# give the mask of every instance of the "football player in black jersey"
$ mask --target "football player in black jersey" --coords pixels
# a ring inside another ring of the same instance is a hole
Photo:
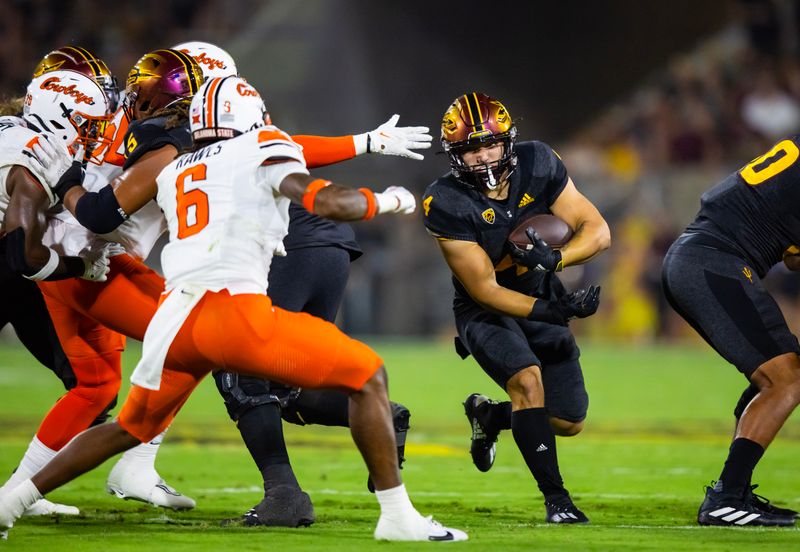
[[[492,445],[499,429],[510,427],[516,443],[545,498],[546,520],[552,523],[582,523],[589,519],[574,505],[562,481],[557,461],[555,435],[576,435],[582,428],[588,405],[576,342],[567,325],[569,318],[593,315],[599,304],[599,287],[567,294],[555,273],[565,266],[586,262],[610,245],[610,230],[595,206],[576,189],[558,155],[546,144],[535,141],[516,144],[516,127],[501,101],[476,92],[458,97],[447,110],[442,121],[442,144],[450,160],[451,172],[435,181],[425,192],[422,203],[426,228],[435,238],[453,274],[455,322],[458,334],[457,349],[462,356],[472,354],[485,372],[508,393],[512,404],[495,404],[470,397],[466,405],[473,424],[473,437]],[[523,220],[536,213],[551,213],[565,220],[576,231],[572,239],[559,251],[552,250],[534,231],[528,232],[533,246],[524,251],[508,244],[509,233]]]
[[[800,345],[789,329],[778,305],[764,287],[762,279],[771,267],[782,261],[791,270],[800,270],[800,218],[798,212],[800,169],[800,135],[778,142],[768,153],[755,159],[705,193],[697,217],[671,247],[663,262],[662,279],[665,295],[674,309],[724,358],[738,369],[751,383],[734,411],[737,421],[735,435],[719,479],[706,489],[706,495],[698,513],[698,522],[703,525],[752,526],[793,525],[798,512],[774,506],[753,492],[752,473],[767,447],[800,401]]]
[[[82,224],[96,232],[110,232],[156,195],[155,176],[181,151],[191,146],[188,117],[181,106],[196,89],[195,81],[201,80],[190,67],[190,56],[184,51],[166,49],[145,54],[128,75],[124,104],[132,122],[125,137],[125,172],[98,193],[87,192],[79,186],[81,175],[77,168],[61,179],[57,192]],[[301,490],[290,464],[281,427],[281,415],[291,423],[342,426],[349,424],[347,395],[335,391],[292,389],[257,378],[219,371],[213,375],[230,416],[234,420],[264,480],[265,498],[240,519],[247,525],[309,526],[314,520],[313,508],[307,494]],[[291,311],[305,311],[333,322],[343,294],[351,260],[361,255],[352,228],[310,214],[301,207],[292,205],[289,234],[283,243],[290,256],[274,259],[271,270],[275,277],[270,286],[276,305]],[[339,137],[293,136],[303,146],[308,166],[316,167],[372,152],[418,158],[422,156],[408,150],[429,147],[426,127],[395,127],[397,115],[376,131],[361,135]],[[401,464],[410,413],[403,405],[391,403]]]

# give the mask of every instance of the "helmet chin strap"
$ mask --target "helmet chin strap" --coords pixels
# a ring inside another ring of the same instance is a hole
[[[494,190],[498,187],[498,183],[493,173],[488,164],[483,164],[487,172],[488,178],[486,185],[490,190]]]

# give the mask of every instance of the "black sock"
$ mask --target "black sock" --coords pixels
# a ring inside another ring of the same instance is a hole
[[[497,431],[511,429],[512,425],[512,410],[510,401],[506,401],[490,405],[488,407],[485,419],[485,426]]]
[[[559,470],[556,449],[555,435],[550,425],[548,416],[545,408],[530,408],[511,412],[511,428],[514,439],[541,491],[547,499],[555,495],[563,496],[569,494],[564,487]]]
[[[280,415],[280,406],[276,403],[257,405],[246,411],[237,422],[237,426],[249,451],[264,479],[265,490],[278,485],[290,485],[300,488],[291,467],[282,431],[282,421]]]
[[[714,490],[739,497],[743,495],[745,489],[749,484],[755,467],[762,456],[765,449],[757,443],[745,438],[736,438],[731,445],[729,454]]]

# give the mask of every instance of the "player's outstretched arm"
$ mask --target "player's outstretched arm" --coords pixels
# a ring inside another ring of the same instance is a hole
[[[75,163],[60,179],[54,189],[55,193],[61,198],[65,206],[81,224],[93,232],[100,234],[111,232],[149,201],[156,197],[157,191],[156,177],[177,155],[177,149],[171,145],[166,145],[144,155],[99,192],[89,192],[82,187],[84,172],[79,163]]]
[[[573,237],[560,250],[562,263],[564,267],[586,262],[610,246],[611,240],[610,230],[607,223],[594,205],[578,191],[570,178],[567,185],[550,208],[552,213],[567,222],[575,231]]]
[[[103,266],[94,267],[95,258],[86,263],[83,258],[75,256],[60,256],[52,249],[43,244],[42,240],[46,227],[45,213],[50,204],[50,200],[38,180],[24,167],[16,166],[10,170],[6,185],[10,196],[9,204],[5,212],[4,228],[6,232],[6,248],[7,264],[16,272],[33,281],[46,280],[50,281],[74,277],[80,277],[103,281],[108,270],[107,256],[102,260]]]
[[[366,188],[354,189],[341,186],[306,174],[294,173],[285,177],[279,187],[281,194],[293,201],[303,205],[308,211],[320,216],[339,221],[367,220],[379,214],[391,213],[412,214],[417,206],[413,194],[404,188],[395,186],[387,188],[384,192],[376,193]]]
[[[429,128],[424,126],[404,127],[396,126],[400,116],[396,114],[373,131],[355,135],[332,137],[310,136],[306,135],[292,136],[292,140],[303,146],[303,153],[307,167],[312,168],[320,167],[350,159],[358,155],[369,153],[398,156],[419,160],[423,159],[422,155],[411,150],[427,149],[431,147],[432,137],[429,133]]]

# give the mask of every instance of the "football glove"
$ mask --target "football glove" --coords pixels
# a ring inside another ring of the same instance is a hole
[[[371,153],[399,156],[417,160],[424,159],[423,155],[412,151],[418,149],[427,149],[431,147],[432,137],[429,133],[429,128],[424,126],[414,127],[396,127],[400,115],[395,114],[386,122],[373,131],[353,136],[356,154]]]
[[[73,159],[68,149],[61,140],[49,133],[41,132],[37,140],[31,145],[30,149],[34,155],[34,159],[41,167],[41,173],[44,177],[48,186],[53,187],[62,175],[71,166]]]
[[[566,326],[571,318],[584,318],[590,316],[596,312],[599,306],[600,286],[590,286],[587,290],[581,289],[563,296],[555,301],[536,300],[530,313],[526,319],[530,320],[544,322],[557,325]]]
[[[119,244],[115,243],[108,243],[96,249],[85,249],[80,255],[84,262],[85,270],[83,274],[80,278],[92,281],[101,282],[106,281],[108,272],[110,271],[110,258],[125,253],[125,249]]]
[[[511,250],[511,255],[516,263],[537,271],[561,271],[563,267],[561,251],[553,250],[538,234],[532,227],[528,227],[525,232],[533,247],[530,249],[522,249],[514,244]]]
[[[374,194],[377,205],[377,214],[391,213],[410,214],[414,212],[416,207],[416,200],[414,195],[408,190],[399,186],[391,186],[382,192]]]

